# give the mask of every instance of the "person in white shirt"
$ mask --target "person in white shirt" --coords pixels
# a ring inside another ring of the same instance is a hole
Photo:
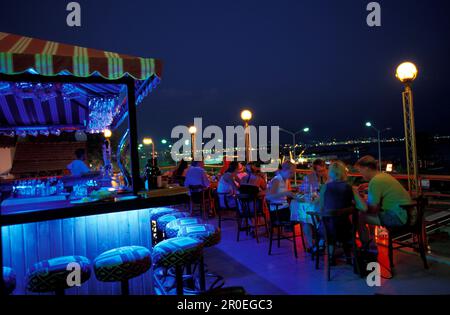
[[[85,161],[85,150],[81,148],[75,151],[75,153],[76,159],[71,162],[67,167],[70,171],[72,176],[81,176],[90,172],[90,171],[89,167],[85,164],[84,159]]]
[[[189,168],[186,173],[184,185],[185,187],[194,186],[202,186],[204,190],[205,189],[210,187],[210,182],[207,176],[206,172],[199,161],[192,161],[191,165]]]

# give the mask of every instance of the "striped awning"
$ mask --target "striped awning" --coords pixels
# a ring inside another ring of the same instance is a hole
[[[127,74],[137,80],[146,80],[154,76],[161,77],[162,67],[161,61],[157,59],[136,57],[117,53],[70,45],[6,33],[0,32],[0,73],[11,74],[15,74],[22,73],[31,69],[42,75],[52,76],[66,72],[79,77],[87,77],[97,73],[105,78],[112,79],[118,79]]]
[[[109,120],[102,123],[114,128],[126,117],[126,89],[124,85],[116,84],[84,83],[48,83],[40,85],[24,82],[4,82],[0,81],[0,133],[6,134],[10,131],[25,130],[30,130],[34,133],[42,129],[44,133],[50,127],[59,131],[80,129],[89,131],[98,130],[103,126],[94,121],[104,119],[101,107],[107,107],[110,99],[114,102],[114,107],[103,111],[110,116]],[[136,105],[159,83],[162,69],[160,61],[156,59],[136,57],[110,52],[42,40],[0,32],[0,73],[14,75],[26,72],[45,76],[68,75],[79,77],[101,76],[110,80],[115,80],[125,76],[130,76],[135,79]]]

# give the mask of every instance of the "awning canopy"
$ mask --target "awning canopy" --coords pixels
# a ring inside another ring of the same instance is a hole
[[[113,82],[124,77],[132,77],[135,82],[136,105],[140,103],[145,96],[159,83],[161,77],[162,65],[160,60],[149,58],[143,58],[37,39],[0,32],[0,73],[11,75],[19,75],[25,73],[42,75],[48,77],[63,75],[82,78],[99,77],[110,80],[112,84],[66,82],[62,83],[57,80],[43,83],[0,80],[0,132],[6,134],[27,132],[32,134],[38,132],[48,133],[50,129],[59,131],[80,129],[93,132],[97,132],[107,127],[114,128],[123,118],[126,114],[127,93],[125,84],[118,84]]]

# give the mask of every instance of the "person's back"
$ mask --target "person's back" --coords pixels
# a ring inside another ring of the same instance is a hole
[[[190,165],[192,166],[187,170],[184,183],[185,187],[194,186],[203,186],[201,187],[206,188],[210,186],[209,180],[207,177],[206,172],[202,167],[195,165]]]
[[[326,184],[323,189],[324,189],[323,207],[324,213],[331,210],[335,210],[347,208],[352,206],[354,200],[352,187],[345,181],[333,181]]]
[[[400,182],[390,175],[385,173],[379,173],[370,180],[368,192],[368,204],[380,204],[383,211],[395,214],[404,225],[407,220],[407,214],[405,210],[400,207],[401,205],[410,204],[412,203],[411,197],[406,190],[401,184]]]

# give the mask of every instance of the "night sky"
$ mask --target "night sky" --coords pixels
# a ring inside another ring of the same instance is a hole
[[[140,56],[159,58],[164,61],[163,79],[160,86],[138,109],[140,137],[147,135],[157,138],[170,137],[171,128],[179,124],[189,125],[194,117],[204,117],[204,125],[215,124],[220,126],[240,124],[240,110],[245,107],[254,110],[254,125],[277,125],[295,131],[307,126],[312,129],[308,140],[319,139],[367,137],[372,133],[363,124],[369,119],[379,128],[392,127],[391,135],[403,135],[403,123],[401,101],[401,85],[394,76],[396,66],[405,59],[415,62],[419,68],[419,76],[414,85],[417,130],[436,134],[450,134],[450,105],[447,97],[450,68],[450,30],[448,0],[414,1],[410,0],[380,1],[382,12],[382,27],[368,28],[366,21],[368,0],[251,1],[183,0],[78,1],[82,8],[82,28],[71,28],[66,25],[66,5],[71,1],[59,0],[0,0],[0,31]]]

